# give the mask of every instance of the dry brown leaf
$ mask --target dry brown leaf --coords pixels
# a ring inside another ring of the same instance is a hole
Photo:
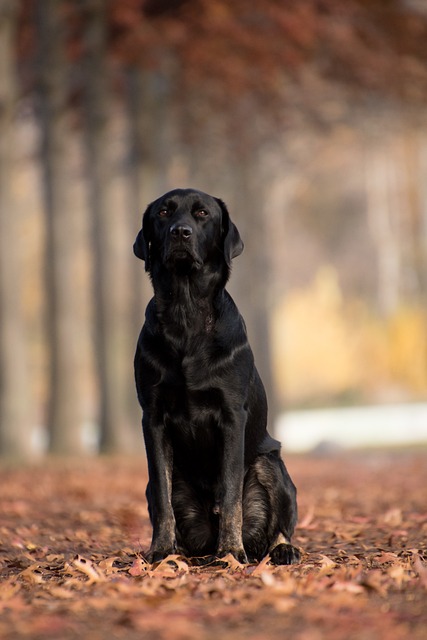
[[[29,567],[24,570],[25,571],[20,572],[19,577],[23,579],[33,585],[38,584],[43,584],[44,581],[42,571],[39,564],[34,564]]]
[[[318,568],[318,575],[325,575],[323,574],[329,575],[333,570],[337,566],[335,561],[325,555],[321,554],[316,554],[315,558],[316,564]]]
[[[138,577],[147,573],[149,566],[141,557],[136,557],[132,565],[128,570],[128,573],[134,577]]]
[[[60,554],[48,554],[45,559],[46,559],[47,562],[52,563],[58,563],[65,562],[65,558],[64,555]]]
[[[292,459],[299,491],[304,541],[302,563],[293,566],[273,567],[267,557],[257,565],[240,565],[232,557],[208,566],[195,566],[177,555],[153,566],[143,562],[142,553],[149,545],[151,530],[145,505],[140,463],[130,472],[128,459],[112,471],[112,461],[91,459],[87,466],[65,470],[48,468],[0,472],[0,487],[6,498],[17,500],[22,496],[32,495],[24,511],[7,510],[0,526],[0,637],[33,638],[125,638],[152,637],[158,640],[179,640],[193,636],[204,640],[219,637],[223,640],[278,640],[283,637],[314,638],[358,638],[368,633],[379,640],[424,640],[427,617],[424,603],[427,586],[425,495],[427,468],[424,457],[393,456],[394,474],[382,458],[377,465],[366,464],[365,456],[343,460]],[[140,532],[128,535],[135,521],[130,504],[141,521]]]
[[[362,585],[351,581],[337,581],[332,584],[331,589],[334,591],[343,592],[343,591],[354,594],[359,594],[364,593],[364,589]]]
[[[426,564],[422,562],[421,558],[419,554],[415,555],[413,561],[413,565],[419,577],[419,580],[426,590],[427,588],[427,566]]]
[[[395,527],[401,525],[403,520],[402,514],[402,510],[396,507],[386,512],[383,516],[383,521],[390,526]]]
[[[119,570],[117,567],[113,566],[115,562],[120,559],[116,556],[111,556],[111,557],[100,560],[98,567],[102,572],[105,576],[117,573]]]
[[[397,555],[394,553],[386,552],[382,552],[377,558],[375,558],[376,562],[380,564],[385,564],[390,562],[394,563],[397,559]]]
[[[266,556],[259,564],[255,565],[255,567],[251,567],[250,572],[248,575],[252,575],[252,577],[258,577],[270,568],[271,571],[271,564],[269,568],[270,557]]]
[[[158,569],[161,569],[162,565],[167,564],[171,567],[175,568],[178,571],[187,573],[189,570],[189,564],[181,556],[173,554],[164,559],[156,568],[155,571]]]
[[[384,581],[382,572],[378,570],[373,570],[368,573],[363,575],[360,580],[360,584],[368,589],[377,592],[380,596],[385,596],[387,590],[384,585]]]
[[[16,580],[12,579],[8,579],[3,582],[0,582],[0,601],[5,601],[9,600],[15,596],[20,590],[21,586]]]
[[[315,511],[313,503],[309,508],[303,519],[299,521],[299,525],[298,523],[299,528],[306,529],[310,528],[310,524],[311,526],[313,521]]]
[[[408,572],[403,565],[397,565],[390,568],[387,573],[392,580],[398,588],[402,588],[402,585],[412,579],[411,578]]]
[[[169,555],[164,559],[157,565],[152,565],[148,572],[148,575],[153,577],[172,578],[176,576],[176,572],[185,573],[189,572],[189,566],[186,562],[182,560],[181,556],[177,555]]]
[[[273,573],[266,570],[265,570],[261,572],[260,577],[263,584],[269,587],[272,587],[277,584],[277,581]]]
[[[69,589],[64,587],[52,585],[48,589],[49,594],[52,598],[62,600],[68,600],[75,597],[75,593]]]
[[[282,597],[278,598],[275,598],[273,602],[273,606],[276,612],[282,614],[287,613],[296,607],[296,601],[289,597]]]
[[[246,565],[242,564],[230,553],[225,556],[221,558],[221,563],[226,563],[227,567],[226,571],[235,572],[242,572],[246,569]]]
[[[82,556],[76,555],[72,562],[72,566],[76,568],[80,572],[87,576],[90,582],[100,582],[105,581],[106,577],[99,569],[94,566],[92,562]]]

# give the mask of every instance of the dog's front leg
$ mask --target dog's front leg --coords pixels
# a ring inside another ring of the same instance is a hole
[[[171,499],[172,485],[173,454],[171,445],[165,434],[163,425],[152,424],[148,418],[144,418],[143,423],[144,437],[147,455],[149,478],[149,503],[150,517],[153,529],[151,546],[146,558],[150,563],[159,561],[171,554],[176,552],[175,521]]]
[[[222,557],[230,553],[241,563],[247,563],[247,557],[243,546],[242,533],[242,501],[244,470],[244,435],[245,413],[244,411],[234,423],[224,426],[223,435],[224,447],[221,477],[221,491],[222,495],[220,511],[220,520],[217,556]]]

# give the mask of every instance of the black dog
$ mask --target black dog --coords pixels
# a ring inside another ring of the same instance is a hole
[[[242,252],[243,244],[222,200],[192,189],[177,189],[166,194],[147,207],[134,247],[135,255],[143,260],[152,280],[154,295],[146,310],[146,320],[140,335],[135,356],[135,375],[138,398],[143,410],[143,429],[149,469],[147,500],[154,533],[147,559],[152,563],[176,552],[190,557],[215,556],[220,558],[230,553],[240,562],[259,560],[268,554],[275,565],[299,562],[300,554],[289,542],[297,519],[296,491],[280,456],[280,443],[270,437],[266,429],[267,403],[264,389],[256,369],[243,321],[233,301],[224,288],[230,274],[231,260]]]

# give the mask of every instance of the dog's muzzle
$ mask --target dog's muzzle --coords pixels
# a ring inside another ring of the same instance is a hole
[[[172,224],[169,230],[169,240],[166,251],[165,262],[171,264],[175,265],[179,264],[197,268],[201,266],[202,261],[194,245],[193,228],[188,224],[181,222]]]
[[[185,241],[189,240],[193,234],[193,230],[191,226],[187,224],[180,223],[176,223],[170,226],[169,232],[175,242],[177,240]]]

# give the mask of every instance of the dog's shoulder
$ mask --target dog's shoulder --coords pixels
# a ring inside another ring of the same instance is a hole
[[[227,290],[224,289],[217,309],[218,323],[222,324],[226,327],[236,327],[242,328],[246,333],[246,325],[235,302]]]
[[[215,331],[217,339],[222,343],[232,349],[236,346],[241,345],[245,345],[250,349],[247,332],[246,324],[235,302],[228,292],[224,290],[223,302],[218,310],[215,326]]]
[[[158,332],[159,328],[159,323],[157,314],[156,303],[154,296],[146,306],[144,323],[141,330],[138,342],[141,343],[143,339]]]
[[[145,324],[147,324],[150,326],[155,324],[157,315],[156,312],[156,306],[155,297],[153,296],[148,303],[146,307],[145,314]]]

